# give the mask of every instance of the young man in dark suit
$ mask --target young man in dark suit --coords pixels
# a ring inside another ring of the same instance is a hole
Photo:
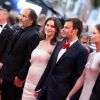
[[[30,65],[29,59],[30,60],[32,50],[35,49],[38,44],[40,40],[38,33],[36,28],[37,16],[34,10],[30,9],[31,8],[26,8],[20,13],[19,20],[19,28],[15,28],[15,32],[10,43],[9,43],[5,54],[2,59],[3,66],[0,73],[1,76],[3,81],[2,84],[2,100],[21,100],[23,85],[24,82]]]
[[[78,36],[81,34],[83,26],[82,27],[82,22],[77,18],[70,18],[65,21],[64,28],[62,30],[64,34],[63,35],[65,39],[59,42],[56,46],[50,60],[49,61],[47,67],[40,80],[36,88],[36,91],[37,91],[41,90],[40,91],[38,95],[38,99],[41,100],[65,100],[68,94],[74,85],[74,84],[79,76],[80,76],[84,68],[84,66],[87,60],[88,55],[88,51],[82,46],[78,39]],[[73,100],[78,100],[78,95],[75,95],[73,98]],[[36,92],[36,94],[33,95],[35,95],[38,93]]]

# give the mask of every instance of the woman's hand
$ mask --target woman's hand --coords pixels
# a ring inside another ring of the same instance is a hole
[[[39,94],[39,93],[41,90],[42,89],[38,90],[34,92],[34,96],[37,98]]]

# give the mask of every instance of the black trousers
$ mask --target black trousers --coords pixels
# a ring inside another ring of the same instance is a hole
[[[1,97],[2,99],[0,100],[21,100],[23,89],[22,87],[16,87],[13,82],[10,82],[3,80],[2,87]]]

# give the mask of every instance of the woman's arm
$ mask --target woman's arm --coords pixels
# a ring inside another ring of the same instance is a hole
[[[66,100],[70,100],[70,97],[74,95],[82,86],[84,82],[85,76],[85,68],[81,76],[79,77],[74,86],[68,95],[66,99]]]

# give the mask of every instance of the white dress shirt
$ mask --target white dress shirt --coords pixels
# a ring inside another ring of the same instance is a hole
[[[0,35],[3,29],[6,25],[7,23],[3,24],[2,23],[2,27],[0,27]]]
[[[67,49],[66,48],[62,48],[59,53],[57,59],[57,63],[58,61],[63,54],[64,54]],[[70,41],[70,46],[78,40],[77,38],[76,40],[75,40],[71,42]]]

